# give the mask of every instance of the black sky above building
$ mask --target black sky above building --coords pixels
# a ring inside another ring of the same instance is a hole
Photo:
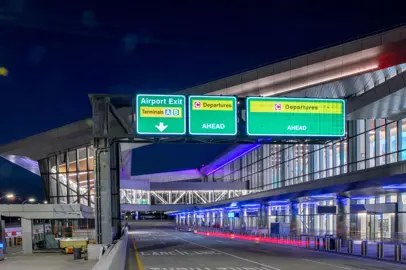
[[[378,2],[364,1],[248,1],[154,1],[150,4],[146,1],[55,1],[1,0],[0,5],[0,66],[6,66],[9,72],[8,77],[0,76],[0,103],[1,121],[0,144],[4,144],[91,116],[91,109],[87,94],[92,93],[126,94],[145,93],[169,93],[303,53],[390,27],[405,22],[403,1]],[[15,168],[10,176],[1,168],[9,165],[5,160],[0,166],[0,191],[19,187],[22,193],[30,193],[29,177]],[[174,159],[168,159],[165,171],[194,165],[210,158],[214,152],[221,152],[226,147],[220,146],[209,153],[202,151],[195,163],[190,161],[193,156],[184,155]],[[162,154],[158,146],[146,152],[151,155]]]

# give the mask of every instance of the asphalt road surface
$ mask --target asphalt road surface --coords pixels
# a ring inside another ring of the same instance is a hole
[[[142,270],[291,270],[313,270],[318,269],[322,270],[355,269],[394,270],[406,269],[406,265],[361,258],[350,256],[333,254],[319,251],[307,250],[303,248],[293,247],[264,243],[258,244],[248,241],[196,235],[188,232],[178,232],[170,228],[141,228],[129,232],[126,269],[131,270],[135,269]]]

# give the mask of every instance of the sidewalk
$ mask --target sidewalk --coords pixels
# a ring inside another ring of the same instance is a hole
[[[0,261],[0,269],[3,270],[29,269],[32,270],[79,270],[92,269],[96,262],[97,261],[85,261],[84,259],[78,260],[73,260],[73,255],[55,254],[35,254],[31,255],[25,255],[5,257],[7,258],[4,261]]]

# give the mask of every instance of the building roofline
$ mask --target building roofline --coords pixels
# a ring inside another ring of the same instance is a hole
[[[243,74],[250,71],[272,65],[288,60],[290,60],[308,55],[313,53],[322,51],[328,49],[332,49],[355,41],[359,41],[385,33],[389,33],[396,29],[406,28],[406,23],[401,23],[388,27],[361,35],[347,39],[342,41],[331,43],[327,45],[320,46],[314,49],[308,50],[295,54],[285,57],[280,58],[269,62],[252,67],[244,69],[231,73],[227,77],[220,76],[186,87],[178,92],[184,92],[199,86],[212,82],[219,80],[223,80],[229,77],[233,77],[234,76]]]
[[[210,93],[217,94],[238,94],[234,89],[239,88],[251,94],[261,95],[261,91],[252,92],[245,88],[245,85],[252,85],[253,81],[259,81],[263,79],[274,78],[280,74],[290,74],[284,78],[288,84],[292,84],[292,79],[307,80],[313,76],[319,76],[319,73],[302,72],[304,67],[309,67],[316,64],[318,69],[325,73],[320,75],[326,75],[332,70],[326,70],[326,65],[335,59],[337,63],[335,68],[339,70],[347,67],[339,64],[339,59],[350,54],[352,60],[354,53],[363,52],[357,56],[365,57],[365,61],[369,61],[371,57],[378,57],[380,52],[385,49],[385,45],[401,41],[406,41],[406,26],[402,25],[401,27],[393,28],[370,35],[331,47],[324,47],[313,52],[294,57],[285,58],[284,60],[230,76],[176,92],[178,94],[206,94]],[[53,153],[66,151],[66,150],[89,144],[93,138],[93,123],[92,119],[85,119],[80,121],[41,133],[4,145],[0,146],[0,155],[10,155],[25,156],[35,160],[41,159]],[[369,62],[362,63],[360,60],[357,67],[352,67],[355,71],[366,72],[361,67]],[[273,84],[271,87],[276,88],[280,86]],[[301,70],[301,72],[292,72]]]

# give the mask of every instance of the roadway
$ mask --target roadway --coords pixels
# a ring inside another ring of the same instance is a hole
[[[197,235],[186,232],[178,232],[171,228],[159,227],[142,227],[138,229],[129,231],[126,270],[247,270],[287,270],[294,269],[313,270],[318,269],[323,270],[344,269],[348,270],[355,269],[396,270],[405,269],[405,265],[356,257],[309,250],[302,248],[263,243],[257,244],[249,241],[229,239]]]

